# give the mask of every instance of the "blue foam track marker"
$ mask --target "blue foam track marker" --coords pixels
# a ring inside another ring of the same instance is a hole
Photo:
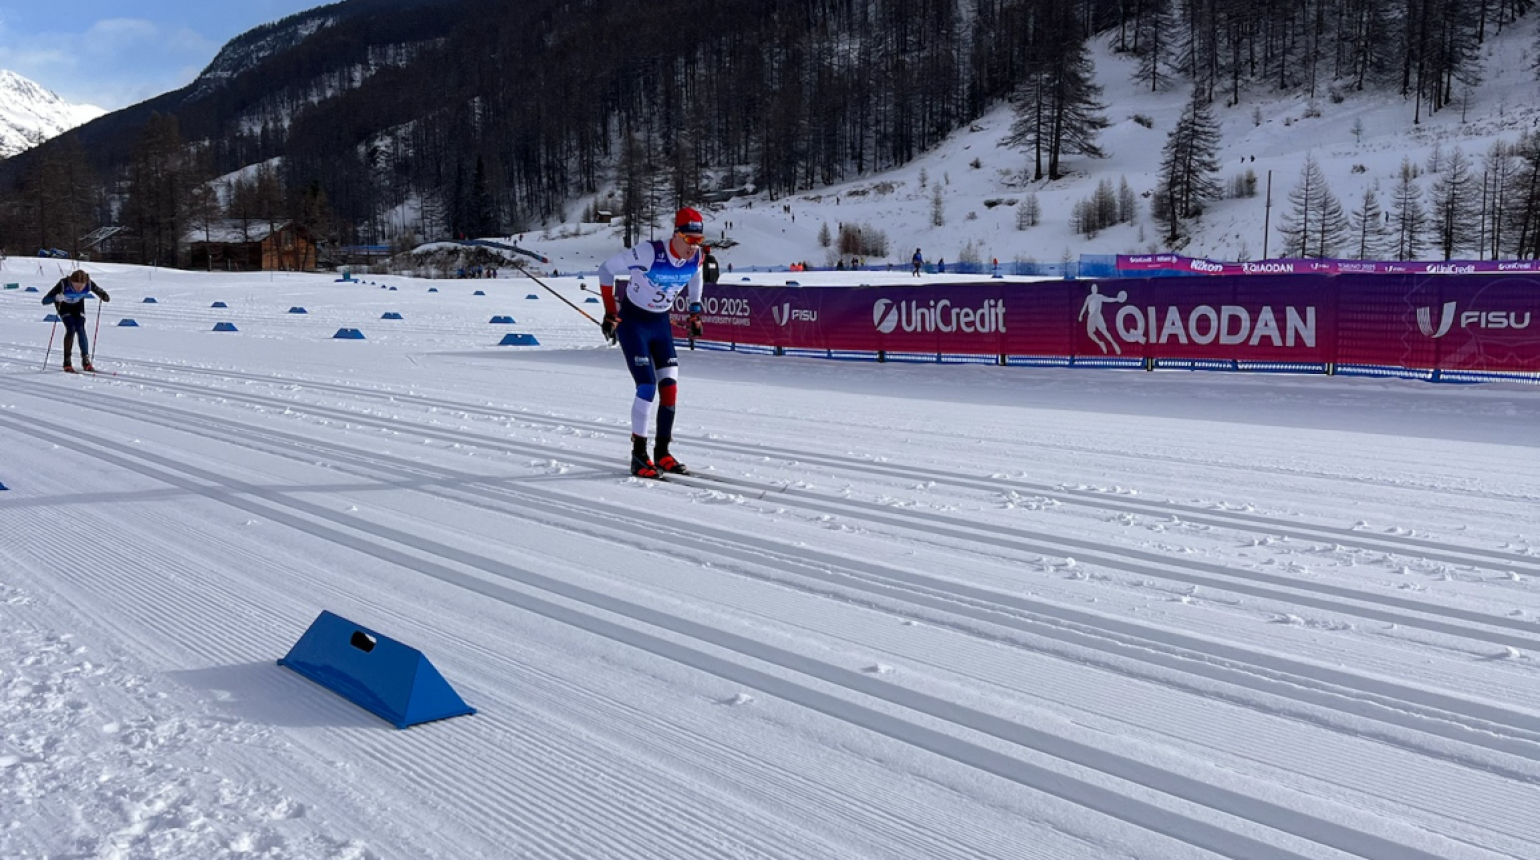
[[[118,326],[121,327],[139,327],[139,324],[134,319],[128,318],[124,318],[119,321]]]
[[[43,320],[45,322],[50,322],[55,323],[60,322],[60,318],[54,313],[47,314]]]
[[[512,316],[499,315],[491,317],[490,324],[516,324],[516,320]]]
[[[222,301],[215,301],[209,306],[213,309],[227,309],[228,305]]]
[[[381,317],[382,320],[399,320],[403,319],[402,315],[397,312],[385,312]]]
[[[341,328],[334,334],[333,339],[348,339],[363,340],[366,338],[361,331],[357,329],[347,328]]]
[[[539,343],[535,336],[527,333],[511,333],[504,336],[498,345],[503,346],[538,346]]]
[[[475,714],[477,709],[468,706],[422,652],[328,611],[322,611],[284,658],[276,662],[402,729],[421,723]]]
[[[154,297],[147,297],[142,300],[142,303],[148,303],[152,304],[154,303],[158,303]]]
[[[307,314],[308,312],[305,307],[297,306],[289,308],[288,313],[291,314]]]
[[[234,332],[239,331],[233,323],[225,322],[221,322],[216,324],[213,331],[220,332]]]
[[[473,296],[484,296],[487,294],[481,290],[477,290],[473,292]]]

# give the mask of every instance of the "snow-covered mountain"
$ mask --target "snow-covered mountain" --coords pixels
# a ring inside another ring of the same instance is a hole
[[[103,115],[105,111],[95,106],[71,104],[33,81],[8,70],[0,70],[0,158],[7,158],[77,126]]]

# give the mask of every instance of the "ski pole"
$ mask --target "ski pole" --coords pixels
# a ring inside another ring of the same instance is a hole
[[[46,371],[48,359],[51,354],[51,346],[55,336],[58,324],[57,314],[51,330],[47,351],[45,351],[45,358],[40,372]]]
[[[525,269],[523,265],[514,260],[514,266],[521,272],[542,287],[595,324],[602,327],[602,323],[589,314],[580,307],[557,292]]]
[[[99,345],[98,340],[100,321],[103,303],[98,298],[98,312],[96,316],[96,320],[91,343],[91,355],[97,354]]]

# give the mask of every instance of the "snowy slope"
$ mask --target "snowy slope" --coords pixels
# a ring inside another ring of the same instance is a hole
[[[1156,188],[1161,151],[1189,95],[1184,84],[1156,95],[1134,80],[1135,60],[1111,51],[1111,35],[1092,40],[1092,53],[1111,125],[1100,138],[1106,159],[1067,158],[1068,176],[1056,182],[1031,182],[1029,153],[1001,146],[1013,120],[1009,107],[1000,107],[905,167],[786,199],[738,199],[707,215],[713,238],[725,234],[738,244],[722,257],[741,266],[785,265],[798,261],[832,265],[834,256],[817,242],[822,224],[836,234],[840,223],[867,224],[889,237],[889,261],[902,266],[919,246],[928,260],[956,261],[971,242],[983,260],[1056,262],[1084,254],[1147,253],[1167,250],[1144,195]],[[1389,207],[1389,193],[1403,157],[1425,166],[1436,146],[1444,154],[1461,147],[1479,177],[1482,157],[1497,140],[1513,143],[1540,122],[1540,84],[1534,76],[1531,52],[1540,15],[1530,15],[1483,46],[1482,83],[1470,91],[1467,104],[1457,103],[1413,125],[1413,103],[1388,92],[1350,92],[1337,104],[1323,91],[1314,102],[1302,96],[1281,97],[1262,87],[1244,93],[1239,107],[1214,106],[1223,131],[1221,182],[1253,169],[1258,177],[1258,196],[1214,202],[1183,252],[1195,256],[1232,260],[1278,256],[1281,242],[1276,229],[1308,153],[1319,161],[1333,193],[1349,211],[1371,183],[1379,181],[1381,208]],[[1100,180],[1125,178],[1139,197],[1139,218],[1091,237],[1076,234],[1070,222],[1074,204],[1091,196]],[[553,258],[559,271],[590,269],[620,245],[619,232],[584,225],[585,237],[561,238],[579,227],[553,225],[535,246]],[[1035,192],[1044,214],[1041,226],[1016,230],[1017,206]],[[944,225],[931,225],[932,191],[937,183],[943,188]],[[1267,172],[1273,172],[1272,235],[1264,242]],[[1430,171],[1418,181],[1425,191],[1438,177]],[[568,212],[581,212],[589,200],[575,200]]]
[[[0,158],[7,158],[77,126],[103,115],[105,111],[92,105],[75,105],[64,102],[60,97],[28,79],[7,70],[0,70]]]
[[[526,280],[347,283],[310,275],[219,275],[101,266],[93,272],[115,299],[100,316],[98,377],[39,372],[49,331],[36,293],[0,293],[0,609],[0,857],[395,858],[1153,858],[1475,860],[1540,857],[1535,786],[1540,779],[1540,456],[1540,405],[1532,388],[1266,376],[851,364],[698,352],[683,354],[678,454],[717,481],[642,483],[623,473],[631,380],[589,323]],[[480,714],[399,731],[275,664],[323,607],[422,649]],[[45,289],[60,275],[53,263],[11,259],[0,279]],[[511,314],[545,346],[500,349],[492,314]],[[331,340],[340,326],[362,328],[367,341]],[[581,302],[577,280],[552,284]]]

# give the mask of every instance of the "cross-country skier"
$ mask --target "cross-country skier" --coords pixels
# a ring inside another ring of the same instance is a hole
[[[637,387],[631,413],[632,433],[631,474],[654,479],[662,473],[689,474],[689,470],[670,453],[677,395],[678,361],[668,315],[679,291],[687,291],[690,335],[701,335],[703,256],[700,245],[704,238],[703,218],[698,210],[686,207],[676,213],[675,232],[669,240],[643,242],[610,258],[598,270],[605,315],[601,326],[606,336],[618,341]],[[655,397],[658,401],[654,455],[649,459],[647,447],[647,420]],[[616,297],[615,285],[617,276],[630,278],[623,295]]]
[[[73,342],[78,335],[83,368],[87,371],[94,371],[85,329],[85,299],[93,293],[103,302],[111,301],[109,295],[92,281],[85,271],[77,269],[68,276],[60,280],[42,299],[43,304],[55,303],[57,314],[66,329],[63,344],[63,371],[70,373],[75,372],[72,362]]]

